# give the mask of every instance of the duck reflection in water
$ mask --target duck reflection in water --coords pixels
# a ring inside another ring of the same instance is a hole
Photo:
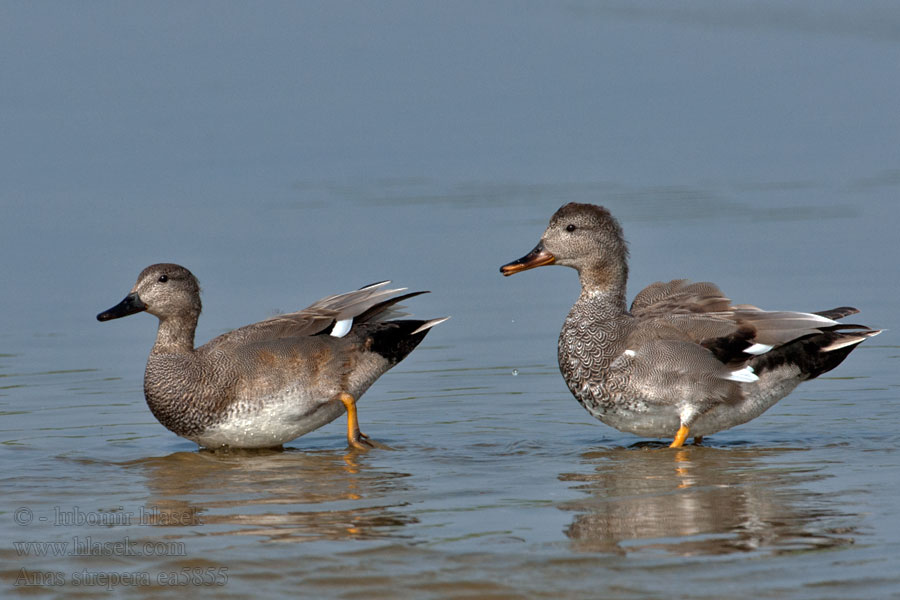
[[[567,503],[561,508],[577,513],[565,532],[577,551],[627,554],[647,551],[664,552],[676,555],[718,555],[749,552],[777,553],[844,546],[854,541],[847,537],[846,519],[851,516],[827,509],[828,497],[803,488],[803,483],[828,477],[824,474],[809,473],[808,467],[773,469],[772,465],[784,451],[725,449],[710,447],[689,447],[670,454],[631,448],[592,451],[582,455],[584,466],[593,467],[593,472],[561,474],[560,480],[576,482],[576,488],[585,493],[585,498]]]
[[[192,526],[185,534],[262,536],[270,541],[289,542],[353,539],[388,539],[401,536],[403,527],[418,521],[404,512],[404,504],[395,502],[407,489],[407,474],[372,469],[354,453],[247,450],[184,452],[133,461],[124,465],[144,476],[150,493],[146,503],[158,517],[158,522],[145,524]]]

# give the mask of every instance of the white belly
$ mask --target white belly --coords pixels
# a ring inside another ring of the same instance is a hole
[[[346,411],[342,403],[336,400],[316,401],[286,392],[278,395],[259,399],[252,403],[241,403],[233,406],[227,417],[220,423],[207,429],[202,434],[189,438],[206,448],[215,448],[225,446],[240,448],[262,448],[279,446],[331,422]]]

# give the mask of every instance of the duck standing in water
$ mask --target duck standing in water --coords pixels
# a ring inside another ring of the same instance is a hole
[[[682,279],[651,284],[636,296],[629,311],[626,307],[627,249],[620,225],[604,207],[570,202],[554,214],[538,245],[527,255],[500,268],[506,276],[536,267],[557,264],[578,270],[582,291],[563,324],[558,343],[559,368],[570,390],[586,410],[601,421],[621,431],[648,437],[675,438],[670,447],[680,447],[692,435],[696,444],[704,436],[739,425],[759,416],[802,382],[816,377],[838,366],[859,343],[881,332],[865,326],[839,323],[835,320],[859,312],[849,306],[813,313],[762,310],[748,305],[735,305],[711,282],[691,283]]]
[[[388,282],[375,283],[358,290],[327,297],[298,312],[281,315],[225,333],[194,349],[194,335],[201,309],[199,282],[189,270],[176,264],[155,264],[143,269],[130,293],[117,305],[96,316],[102,322],[145,311],[160,319],[157,337],[146,366],[144,384],[145,398],[152,413],[168,429],[205,447],[274,448],[331,422],[345,412],[348,416],[347,436],[350,447],[363,450],[371,445],[359,430],[356,402],[376,379],[410,353],[433,327],[447,318],[427,320],[398,320],[398,302],[426,292],[416,292],[395,296],[405,289],[383,289]]]

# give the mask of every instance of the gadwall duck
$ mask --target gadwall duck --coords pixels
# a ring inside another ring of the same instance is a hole
[[[375,380],[410,353],[433,327],[447,318],[427,320],[398,320],[398,302],[426,292],[416,292],[395,296],[404,289],[383,289],[389,282],[375,283],[357,290],[327,297],[298,312],[284,314],[225,333],[194,349],[194,335],[201,309],[200,286],[190,270],[175,264],[156,264],[143,269],[130,293],[117,305],[96,316],[102,322],[145,311],[160,319],[157,337],[146,366],[144,382],[145,398],[153,415],[168,429],[205,447],[274,448],[329,423],[345,412],[348,416],[347,438],[351,447],[362,450],[372,445],[359,430],[356,402]]]
[[[651,284],[636,296],[629,311],[626,307],[627,249],[620,225],[604,207],[570,202],[554,214],[538,245],[527,255],[500,268],[505,276],[543,265],[564,265],[578,270],[582,292],[565,320],[558,341],[558,364],[569,389],[583,407],[596,418],[619,430],[647,437],[674,438],[671,447],[681,447],[690,434],[697,443],[704,436],[747,422],[763,413],[803,381],[812,379],[838,366],[859,343],[881,332],[865,326],[839,323],[835,320],[858,312],[855,308],[845,307],[814,313],[763,310],[747,305],[734,305],[712,282],[690,283],[683,279]]]

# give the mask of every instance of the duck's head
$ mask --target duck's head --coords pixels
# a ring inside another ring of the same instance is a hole
[[[142,271],[130,293],[117,305],[97,315],[98,321],[106,321],[145,311],[163,320],[174,317],[187,317],[196,319],[201,312],[200,289],[197,279],[189,270],[177,264],[160,263],[149,266]]]
[[[501,267],[501,273],[507,276],[532,268],[552,264],[572,267],[578,271],[584,283],[585,278],[606,280],[615,275],[622,277],[627,276],[627,248],[620,225],[607,209],[592,204],[569,203],[557,210],[536,247],[526,255]]]

